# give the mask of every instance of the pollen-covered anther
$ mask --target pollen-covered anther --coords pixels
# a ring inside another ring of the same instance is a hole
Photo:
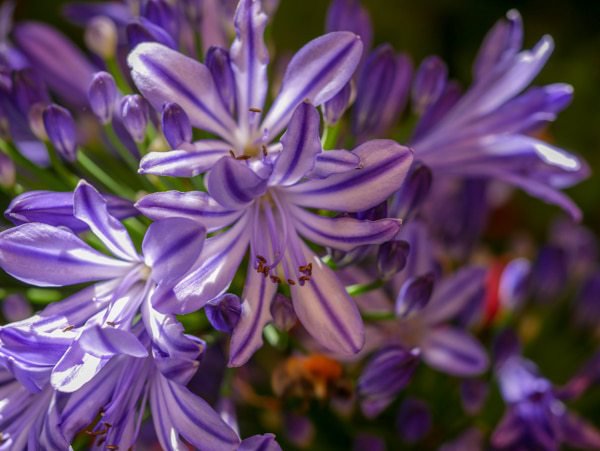
[[[262,151],[264,157],[267,157],[268,155],[268,151],[267,146],[263,144],[261,147]]]
[[[309,264],[302,265],[298,267],[298,268],[300,272],[306,274],[304,275],[311,276],[312,274],[312,263],[307,263]]]
[[[300,285],[302,286],[307,282],[311,280],[311,277],[307,275],[302,275],[304,276],[300,276],[298,280],[299,280]]]
[[[67,325],[66,327],[62,329],[62,332],[67,332],[75,328],[75,326],[73,325]]]
[[[278,276],[272,275],[271,274],[270,279],[273,283],[277,284],[281,283],[281,279]]]
[[[292,279],[287,279],[287,283],[290,285],[296,285],[296,281]]]
[[[262,113],[262,109],[260,108],[254,107],[250,107],[249,110],[250,112],[257,113]]]
[[[116,327],[117,325],[117,323],[112,321],[106,321],[106,324],[112,327]]]
[[[104,447],[108,450],[117,450],[120,448],[116,445],[107,445]]]

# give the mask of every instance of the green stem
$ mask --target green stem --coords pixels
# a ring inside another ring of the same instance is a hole
[[[12,159],[16,163],[35,175],[39,180],[44,182],[47,186],[49,188],[56,191],[62,191],[70,189],[63,181],[53,176],[52,173],[45,170],[37,166],[22,155],[12,144],[0,139],[0,149]]]
[[[337,140],[340,130],[341,126],[341,122],[339,122],[330,126],[328,125],[326,126],[321,140],[323,150],[330,150],[335,148]]]
[[[78,178],[68,170],[60,156],[52,145],[49,142],[46,147],[52,166],[57,174],[70,189],[74,189],[78,182]]]
[[[118,63],[116,57],[112,57],[106,62],[108,70],[113,76],[116,84],[119,90],[124,93],[130,92],[130,86],[128,82],[124,76]]]
[[[361,315],[364,321],[369,322],[383,321],[394,320],[396,317],[393,312],[362,312]]]
[[[120,196],[134,200],[137,193],[128,187],[122,185],[116,181],[85,154],[79,151],[77,161],[82,167],[99,181],[107,188],[114,193]]]
[[[381,288],[384,284],[384,282],[380,280],[375,281],[367,284],[358,284],[347,286],[346,290],[350,296],[356,296]]]

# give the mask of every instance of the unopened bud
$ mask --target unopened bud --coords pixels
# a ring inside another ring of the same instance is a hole
[[[239,321],[241,314],[241,305],[239,297],[233,294],[227,293],[212,301],[206,304],[205,310],[208,320],[214,328],[222,332],[231,333]]]
[[[408,242],[401,240],[393,240],[380,245],[377,257],[377,269],[381,278],[385,280],[389,279],[404,268],[406,264],[410,250],[410,246]]]
[[[66,159],[73,162],[76,158],[77,143],[76,145],[76,128],[74,120],[69,111],[62,107],[55,104],[47,106],[43,113],[43,120],[46,132],[50,141],[57,151]]]
[[[86,27],[84,38],[86,45],[91,51],[105,60],[112,59],[115,55],[118,42],[118,33],[115,23],[109,18],[105,16],[97,16],[90,20]]]
[[[163,108],[162,115],[162,122],[163,132],[167,141],[172,148],[177,149],[184,143],[189,143],[192,139],[192,128],[189,118],[183,109],[177,103],[166,103]]]
[[[104,125],[111,121],[115,103],[117,96],[117,89],[115,81],[112,75],[106,72],[99,72],[94,75],[88,90],[88,96],[89,104],[93,112],[100,120]]]
[[[283,331],[288,331],[297,323],[297,317],[290,299],[283,295],[278,293],[271,304],[270,311],[273,318],[273,322],[277,328]]]
[[[121,114],[124,126],[136,142],[142,142],[144,139],[149,118],[149,107],[147,102],[142,96],[135,94],[137,95],[129,95],[124,97],[121,102]]]
[[[30,107],[28,114],[28,118],[29,126],[34,135],[41,141],[47,141],[48,139],[44,123],[43,115],[46,108],[46,105],[42,103],[36,103]]]

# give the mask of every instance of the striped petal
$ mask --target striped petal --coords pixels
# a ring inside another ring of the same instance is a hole
[[[130,263],[113,259],[106,256],[93,249],[73,234],[62,229],[39,223],[32,223],[15,227],[0,234],[0,265],[7,273],[24,282],[40,286],[61,286],[114,278],[122,276],[130,267]]]
[[[5,217],[16,225],[33,222],[40,222],[50,225],[68,227],[77,233],[88,229],[87,224],[74,217],[73,210],[73,192],[29,191],[14,198],[5,213]],[[119,219],[127,218],[138,214],[131,201],[114,196],[102,194],[106,201],[109,214]]]
[[[379,244],[393,239],[401,229],[401,221],[394,219],[384,219],[375,221],[361,220],[350,217],[342,217],[334,218],[316,215],[298,207],[293,206],[290,210],[293,216],[296,229],[303,236],[310,241],[328,247],[344,251],[349,251],[359,246],[370,244]]]
[[[222,158],[216,163],[214,167],[207,175],[205,181],[208,193],[225,208],[240,209],[246,206],[256,198],[264,193],[267,187],[267,180],[260,177],[244,162],[231,158]]]
[[[478,375],[484,372],[488,366],[488,357],[482,345],[470,335],[463,331],[452,327],[431,330],[421,345],[423,358],[429,365],[439,370],[452,375],[464,377]]]
[[[294,309],[301,323],[311,335],[324,347],[334,352],[344,355],[353,355],[359,352],[363,346],[365,339],[363,322],[357,307],[353,300],[347,293],[344,286],[330,268],[322,263],[320,259],[310,250],[306,246],[302,245],[305,258],[313,266],[311,279],[302,286],[294,285],[290,287]]]
[[[153,415],[157,435],[162,448],[169,450],[185,449],[180,436],[198,449],[232,451],[236,450],[240,442],[237,435],[203,399],[195,395],[186,388],[165,378],[161,373],[156,373],[150,391],[150,404]]]
[[[320,123],[320,116],[315,107],[307,102],[303,102],[297,107],[281,140],[283,148],[275,163],[269,183],[273,185],[292,185],[299,181],[308,172],[314,167],[316,156],[322,152],[319,129]]]
[[[267,15],[263,12],[260,0],[241,0],[238,5],[234,19],[236,38],[233,43],[230,50],[231,61],[237,87],[237,95],[239,118],[243,128],[247,128],[250,115],[250,108],[262,109],[267,91],[268,86],[267,79],[267,67],[269,59],[268,51],[264,42],[263,35],[268,19]]]
[[[190,219],[206,227],[207,231],[211,232],[220,229],[229,225],[240,217],[243,212],[232,209],[224,208],[206,193],[202,192],[187,192],[170,191],[150,194],[138,201],[136,205],[137,209],[152,220],[166,219],[176,217]]]
[[[187,272],[200,255],[206,234],[206,229],[194,221],[183,218],[171,218],[159,220],[150,225],[145,235],[142,245],[145,263],[152,268],[152,279],[158,283],[165,283],[179,279]]]
[[[93,186],[81,179],[75,191],[73,197],[73,206],[74,216],[88,225],[91,230],[115,256],[125,260],[134,261],[139,259],[137,252],[125,227],[109,213],[107,202]]]
[[[325,178],[331,175],[348,172],[360,168],[360,157],[355,153],[345,150],[328,150],[317,155],[313,169],[307,176],[311,178]]]
[[[277,290],[277,285],[273,283],[266,277],[256,271],[251,263],[248,268],[247,276],[242,299],[242,310],[240,319],[232,334],[230,348],[229,366],[234,367],[243,366],[263,344],[262,333],[264,326],[273,319],[270,310],[272,300]]]
[[[110,357],[123,354],[138,358],[148,357],[148,353],[146,349],[138,339],[131,333],[127,331],[111,327],[106,327],[94,326],[84,330],[78,340],[79,344],[84,351],[95,357]]]
[[[228,154],[231,145],[222,141],[210,140],[205,141],[199,141],[193,144],[193,149],[187,150],[173,150],[166,152],[151,152],[144,156],[140,162],[139,173],[146,174],[153,174],[162,176],[185,177],[193,177],[201,174],[211,169],[219,159]]]
[[[209,301],[217,297],[227,290],[236,273],[248,246],[249,238],[247,231],[247,221],[244,216],[229,230],[206,240],[204,247],[199,259],[199,265],[177,284],[174,289],[177,299],[174,305],[172,298],[166,298],[163,303],[160,298],[155,301],[155,307],[160,311],[169,311],[175,313],[186,313],[200,309]]]
[[[232,133],[238,127],[223,106],[209,70],[202,64],[160,44],[154,43],[142,43],[136,47],[128,57],[128,63],[132,71],[133,80],[140,91],[154,106],[159,112],[165,102],[175,102],[183,108],[189,117],[192,124],[201,129],[215,133],[228,141],[232,141]]]
[[[363,144],[353,151],[361,160],[362,164],[359,170],[333,175],[324,179],[310,180],[286,189],[286,194],[291,202],[307,207],[354,212],[366,210],[379,204],[400,188],[413,159],[413,153],[409,148],[402,146],[391,140],[374,140]]]
[[[346,84],[353,74],[361,58],[363,46],[360,37],[350,32],[332,32],[315,39],[307,44],[295,54],[288,66],[282,82],[282,87],[262,125],[260,130],[266,130],[269,138],[276,137],[287,124],[297,106],[306,99],[315,106],[319,106],[336,95]]]

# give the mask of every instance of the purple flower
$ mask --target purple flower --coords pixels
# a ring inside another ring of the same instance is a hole
[[[596,449],[600,447],[600,431],[580,417],[568,410],[549,381],[541,376],[533,363],[514,353],[501,361],[496,370],[502,395],[507,406],[507,411],[491,436],[491,444],[498,449],[535,449],[558,450],[563,443],[576,448]]]
[[[578,208],[559,190],[569,187],[587,177],[589,171],[584,161],[574,155],[531,136],[531,132],[555,119],[558,113],[569,104],[573,92],[572,87],[563,83],[532,88],[522,93],[542,68],[553,49],[553,40],[547,35],[531,50],[521,51],[523,30],[520,15],[512,9],[507,15],[507,20],[499,21],[484,40],[474,65],[474,84],[461,96],[455,85],[442,79],[443,70],[434,76],[427,75],[428,83],[435,87],[437,100],[426,108],[410,142],[418,159],[431,168],[436,176],[459,177],[478,177],[496,179],[517,187],[547,202],[561,206],[575,218],[581,217]]]

